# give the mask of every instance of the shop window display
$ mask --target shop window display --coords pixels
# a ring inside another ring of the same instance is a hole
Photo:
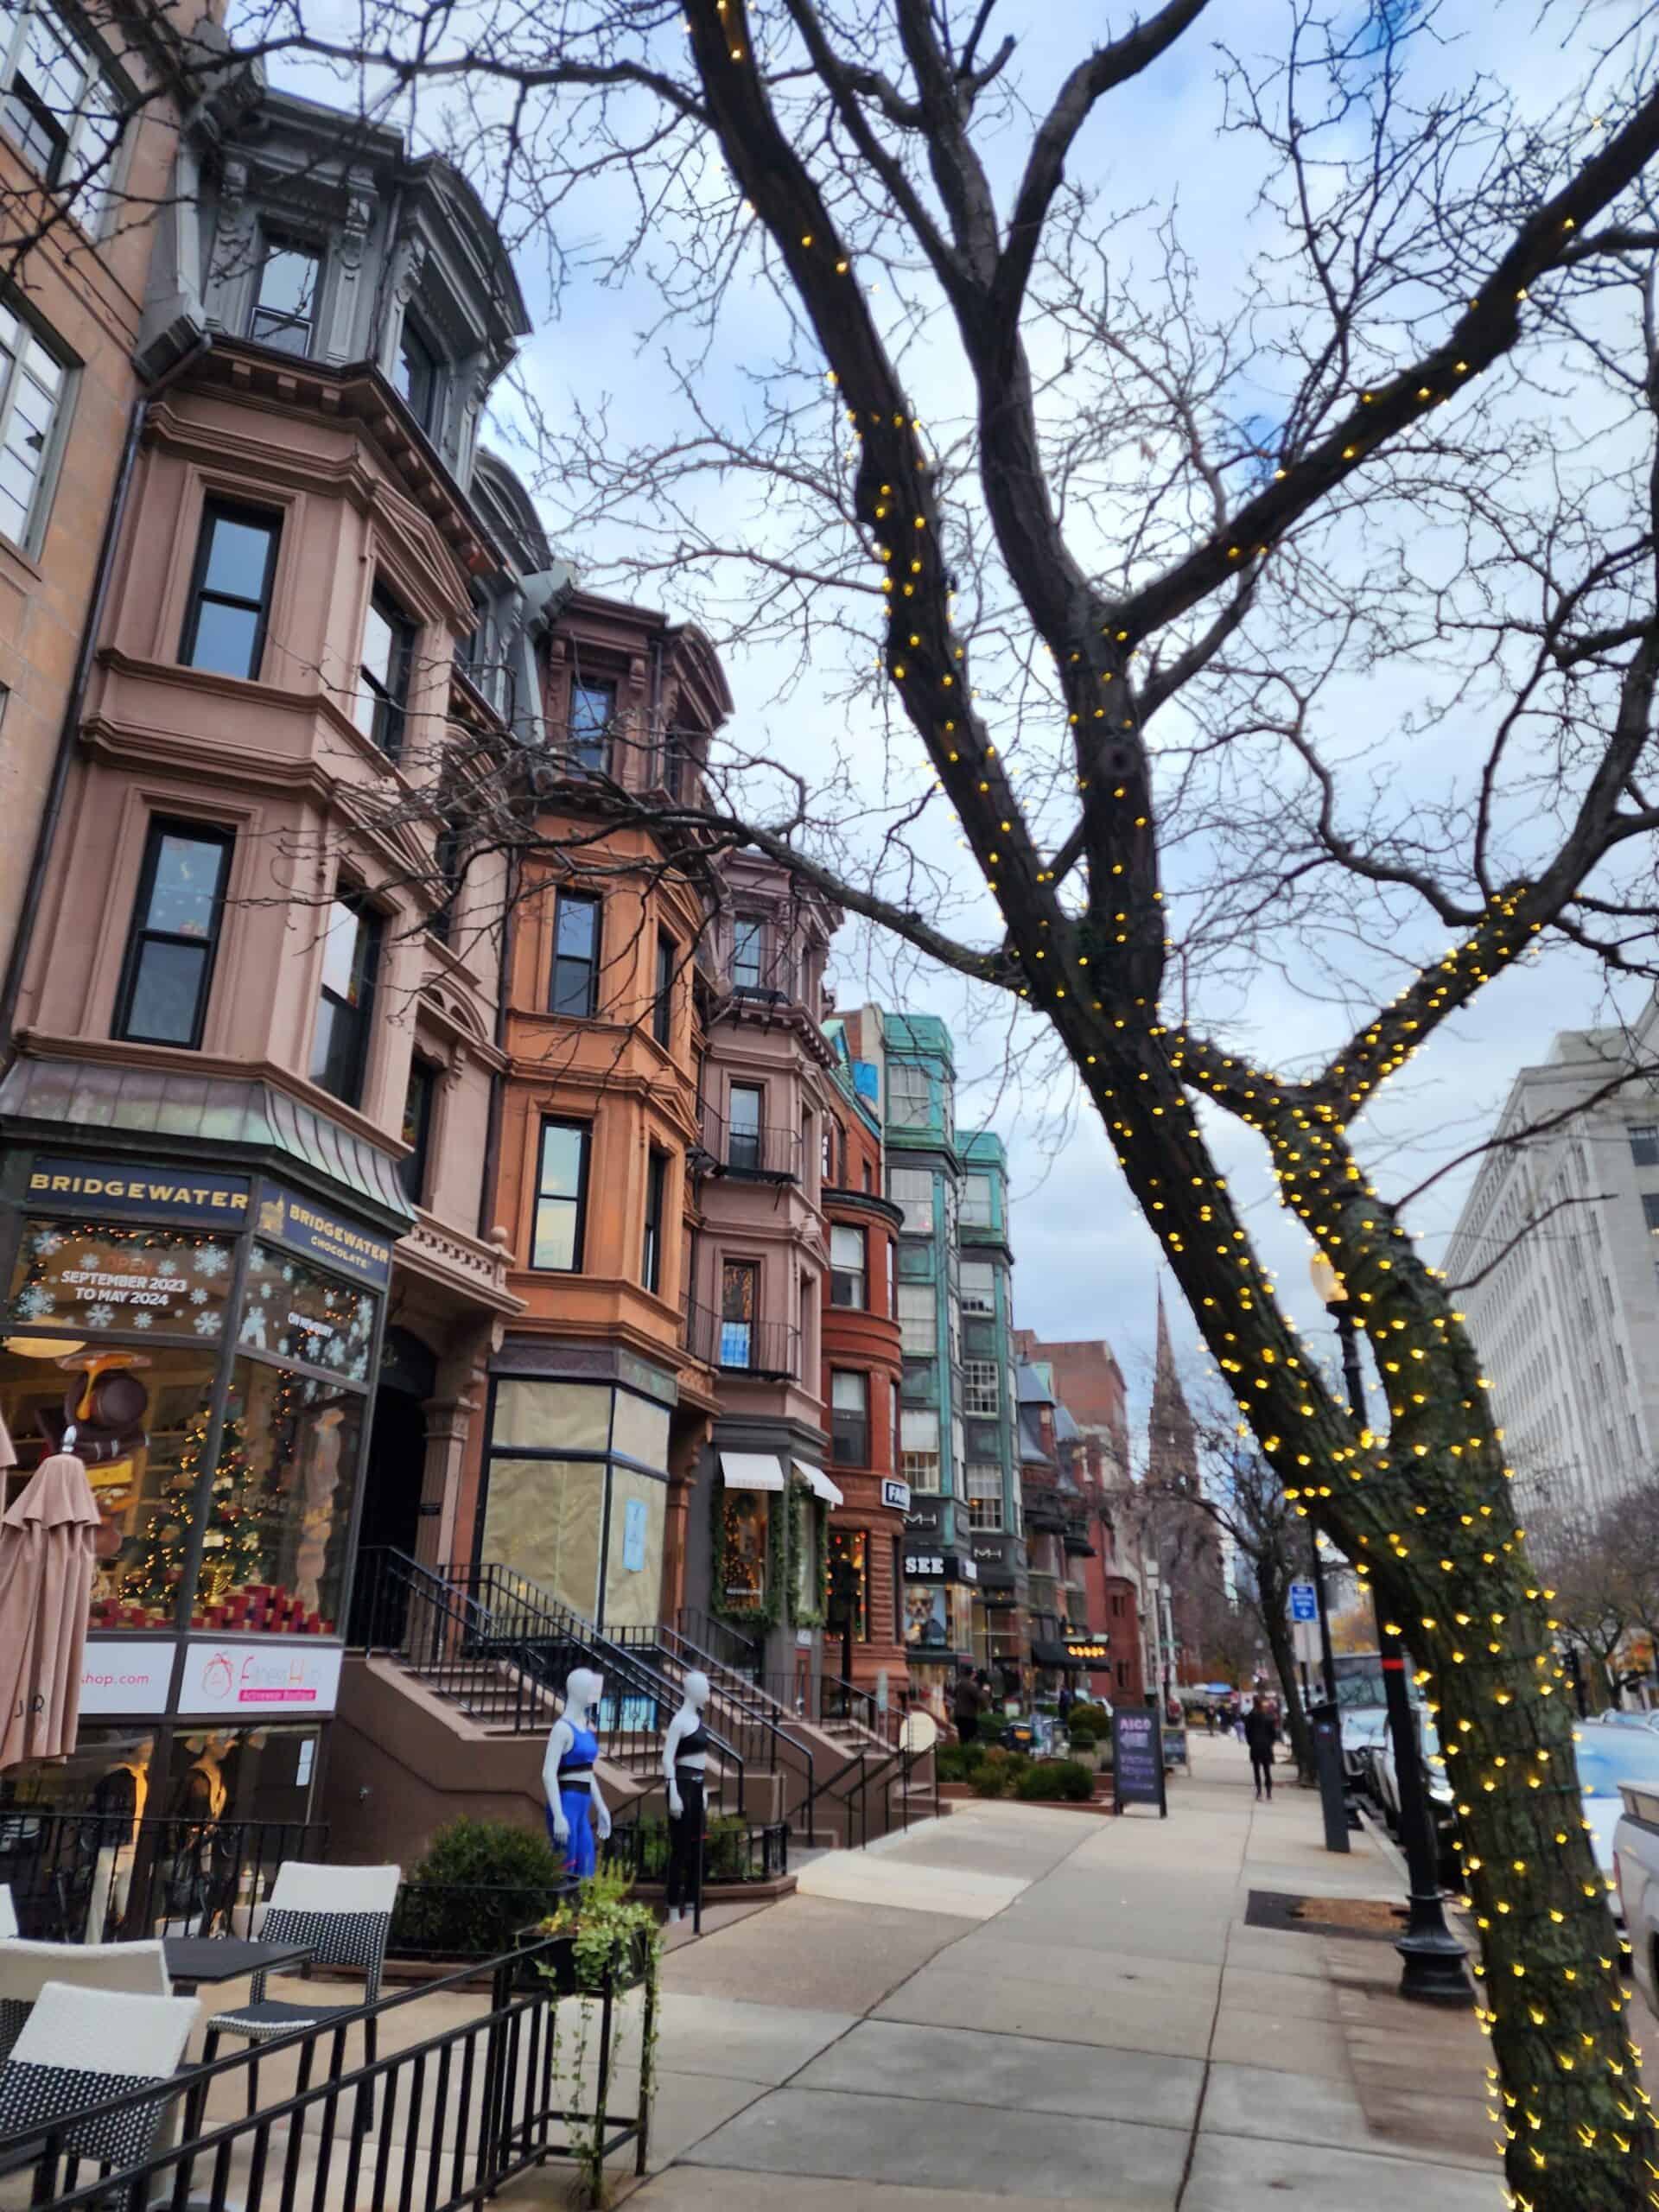
[[[185,1230],[35,1220],[26,1226],[14,1268],[6,1320],[13,1326],[70,1328],[88,1334],[111,1331],[181,1334],[212,1341],[221,1336],[232,1267],[232,1249],[224,1240]]]
[[[362,1395],[332,1381],[239,1357],[233,1363],[219,1450],[206,1497],[202,1559],[191,1616],[192,1626],[293,1634],[333,1634],[356,1484],[365,1401]]]
[[[868,1536],[866,1531],[832,1527],[829,1531],[824,1580],[824,1611],[830,1625],[837,1633],[845,1633],[849,1625],[853,1641],[866,1642],[869,1637],[868,1608]]]
[[[94,1541],[95,1571],[89,1623],[94,1628],[171,1626],[188,1521],[186,1502],[200,1472],[200,1439],[205,1432],[215,1374],[213,1355],[157,1344],[143,1351],[19,1335],[9,1338],[0,1360],[0,1407],[18,1459],[10,1487],[17,1490],[73,1425],[101,1520]]]
[[[765,1614],[768,1605],[768,1560],[769,1522],[766,1496],[744,1489],[728,1489],[721,1493],[721,1543],[717,1596],[723,1614]]]
[[[242,1347],[334,1370],[353,1382],[365,1382],[376,1314],[375,1298],[278,1249],[256,1243],[251,1251],[238,1341]]]

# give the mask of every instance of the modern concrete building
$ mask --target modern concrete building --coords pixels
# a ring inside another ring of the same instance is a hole
[[[1560,1031],[1546,1061],[1518,1071],[1447,1248],[1446,1270],[1491,1385],[1523,1516],[1544,1504],[1592,1509],[1651,1478],[1659,1460],[1659,1082],[1631,1071],[1653,1065],[1659,1042],[1659,1003],[1650,1001],[1634,1027]]]

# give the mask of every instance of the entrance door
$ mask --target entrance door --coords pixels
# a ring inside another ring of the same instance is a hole
[[[435,1394],[435,1361],[429,1348],[404,1330],[388,1329],[365,1471],[351,1641],[395,1643],[402,1631],[402,1608],[385,1578],[378,1575],[376,1554],[390,1551],[413,1557],[417,1546],[426,1448],[426,1425],[422,1402]]]

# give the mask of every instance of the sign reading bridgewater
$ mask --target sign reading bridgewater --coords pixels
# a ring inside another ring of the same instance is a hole
[[[384,1287],[389,1281],[392,1260],[391,1243],[296,1192],[269,1185],[263,1191],[254,1225],[260,1235],[274,1237],[376,1287]]]
[[[65,1212],[110,1217],[141,1215],[173,1221],[212,1222],[233,1229],[243,1225],[249,1202],[250,1178],[116,1159],[75,1159],[36,1155],[27,1180],[26,1200],[30,1205],[48,1204]]]

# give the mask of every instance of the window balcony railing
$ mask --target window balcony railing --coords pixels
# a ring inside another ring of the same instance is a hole
[[[688,1303],[684,1315],[685,1348],[689,1355],[704,1366],[764,1380],[797,1379],[800,1373],[800,1331],[797,1325],[773,1320],[723,1320],[715,1310],[694,1300]]]
[[[801,1132],[785,1125],[733,1123],[711,1106],[704,1106],[702,1118],[702,1153],[713,1164],[710,1172],[783,1183],[799,1181],[802,1171]]]

